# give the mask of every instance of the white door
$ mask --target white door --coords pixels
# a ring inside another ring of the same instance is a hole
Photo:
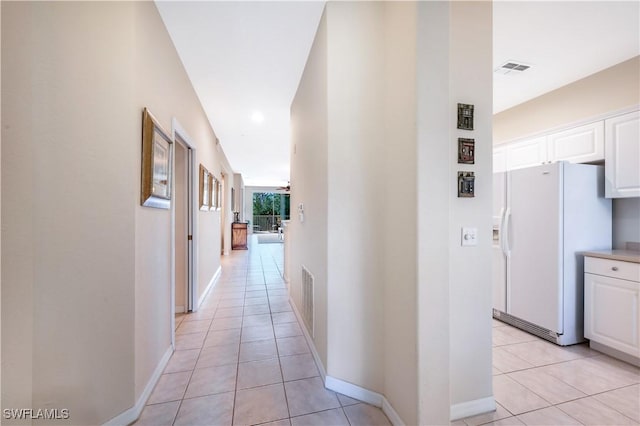
[[[561,227],[562,190],[560,191],[562,180],[562,163],[555,163],[510,172],[507,194],[507,203],[510,214],[507,219],[508,244],[510,255],[507,312],[529,322],[561,334],[563,330],[562,305],[562,268],[559,260],[562,246]]]
[[[640,356],[640,316],[639,312],[640,306],[639,298],[640,292],[638,283],[630,281],[586,273],[585,278],[585,337],[636,357]]]
[[[512,170],[540,165],[547,162],[547,140],[546,136],[545,136],[520,141],[506,145],[506,166],[507,170]]]
[[[548,140],[549,147],[548,150],[550,161],[567,161],[573,163],[582,163],[599,161],[604,159],[604,125],[603,120],[549,135]]]
[[[506,201],[505,197],[506,185],[506,173],[494,173],[493,178],[493,211],[492,215],[493,223],[492,260],[493,287],[492,292],[493,304],[493,308],[506,313],[506,284],[507,264],[505,254],[503,251],[502,244],[504,236],[502,226],[503,219],[506,208]]]
[[[605,155],[605,193],[607,198],[640,197],[640,111],[638,111],[606,120]]]

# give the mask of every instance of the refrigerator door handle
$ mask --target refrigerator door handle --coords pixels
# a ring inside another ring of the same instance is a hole
[[[510,250],[509,237],[510,239],[509,230],[511,218],[511,212],[510,208],[507,208],[504,213],[501,228],[502,228],[501,243],[501,247],[503,252],[506,257],[510,257]]]

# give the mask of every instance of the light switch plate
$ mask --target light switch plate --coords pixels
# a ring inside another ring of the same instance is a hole
[[[461,233],[461,246],[477,246],[477,228],[463,227]]]

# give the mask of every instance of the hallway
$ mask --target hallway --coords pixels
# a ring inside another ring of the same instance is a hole
[[[176,315],[176,349],[136,425],[330,425],[390,425],[388,419],[379,409],[325,389],[302,329],[289,303],[286,286],[282,277],[283,267],[283,244],[259,244],[255,235],[250,237],[248,251],[237,250],[222,258],[222,274],[197,313]]]

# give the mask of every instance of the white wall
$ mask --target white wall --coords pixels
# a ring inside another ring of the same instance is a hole
[[[231,207],[233,212],[240,212],[239,217],[241,221],[244,220],[244,183],[242,175],[239,173],[235,173],[233,176],[233,187],[235,191],[235,198],[234,203]]]
[[[418,191],[419,385],[419,424],[442,424],[449,420],[449,405],[453,417],[459,417],[461,411],[467,410],[466,415],[473,414],[472,410],[487,411],[493,407],[491,365],[491,268],[490,263],[491,143],[492,78],[491,71],[492,31],[492,8],[489,2],[427,2],[419,4],[418,35]],[[457,170],[474,170],[476,177],[476,198],[457,198]],[[457,137],[473,137],[476,141],[475,165],[457,165]],[[456,129],[456,103],[475,104],[475,128],[473,132]],[[461,226],[478,227],[479,242],[477,247],[460,247]]]
[[[494,144],[499,144],[535,133],[542,132],[552,128],[640,104],[640,55],[633,58],[538,97],[497,114],[493,118],[493,136]]]
[[[170,350],[170,211],[140,207],[141,120],[143,107],[148,107],[168,133],[174,116],[196,143],[197,161],[219,175],[223,155],[215,150],[216,139],[153,2],[2,3],[2,82],[3,140],[2,173],[3,220],[2,251],[2,317],[3,407],[69,408],[73,424],[102,424],[136,404],[163,356]],[[204,289],[220,265],[220,213],[199,213],[199,289]]]
[[[387,399],[407,424],[418,424],[417,406],[418,402],[417,337],[417,246],[416,230],[417,222],[417,182],[418,165],[416,161],[417,149],[416,105],[417,99],[417,2],[384,3],[384,30],[385,77],[383,86],[385,114],[382,168],[375,172],[379,182],[384,186],[383,205],[384,220],[378,226],[385,235],[382,250],[384,317],[385,354],[384,359],[384,393]]]
[[[135,163],[138,155],[141,113],[131,102],[133,87],[131,76],[133,23],[132,5],[128,3],[3,3],[2,139],[3,207],[2,251],[3,407],[68,408],[75,424],[97,424],[130,407],[134,399],[134,265],[135,208],[138,198],[139,164]],[[93,25],[99,15],[100,25]]]
[[[326,272],[326,284],[316,276],[316,318],[326,319],[326,344],[316,336],[316,346],[329,376],[383,394],[406,424],[443,424],[449,422],[449,404],[472,404],[487,398],[484,410],[492,409],[491,384],[490,250],[491,146],[481,146],[477,155],[478,196],[470,201],[455,198],[457,150],[455,124],[456,102],[476,103],[477,140],[491,140],[491,7],[489,3],[452,5],[444,2],[407,3],[337,2],[328,4],[292,107],[292,204],[305,203],[305,223],[299,223],[294,213],[291,225],[291,289],[295,303],[299,305],[299,266],[314,259],[314,274]],[[479,247],[463,250],[458,247],[461,224],[479,227]],[[461,45],[470,27],[475,40]],[[326,288],[327,299],[318,303]],[[459,67],[472,73],[453,72]]]
[[[221,204],[222,203],[219,213],[222,238],[222,255],[229,255],[231,251],[231,224],[233,220],[231,201],[231,189],[234,184],[234,173],[222,149],[222,145],[218,143],[216,148],[219,158],[219,167],[220,173],[216,175],[216,176],[222,185],[221,198],[222,196]]]
[[[634,198],[613,199],[613,243],[613,248],[622,249],[626,248],[626,242],[633,242],[640,243],[640,198]]]
[[[134,13],[135,32],[132,41],[134,45],[135,95],[133,101],[136,111],[140,111],[147,106],[169,133],[174,116],[196,144],[196,165],[201,163],[219,178],[222,158],[215,146],[216,138],[205,115],[154,4],[150,2],[135,2]],[[140,396],[158,363],[170,345],[171,328],[170,277],[170,211],[142,207],[137,202],[136,209],[136,398]],[[198,211],[198,272],[197,295],[202,295],[220,265],[221,230],[220,223],[220,212],[202,212]],[[137,155],[136,168],[140,165],[140,150],[135,146]],[[137,145],[138,133],[130,138]]]
[[[418,165],[417,186],[417,216],[418,314],[418,412],[419,424],[445,424],[449,422],[450,392],[449,374],[450,334],[449,282],[450,278],[449,249],[451,183],[451,171],[454,167],[450,160],[450,135],[452,123],[449,96],[450,77],[449,72],[450,41],[448,36],[450,29],[450,6],[448,2],[425,2],[418,4],[417,74],[423,77],[417,80],[417,150],[416,161]]]
[[[450,281],[450,359],[451,405],[459,410],[466,405],[487,398],[484,407],[493,407],[492,394],[491,295],[491,252],[492,230],[491,213],[492,191],[492,111],[492,2],[471,2],[450,2],[450,83],[449,112],[450,116],[449,161],[452,167],[449,176],[451,194],[450,207],[449,249]],[[469,103],[475,105],[475,128],[474,132],[456,130],[456,103]],[[475,198],[457,198],[456,183],[458,170],[475,170]],[[471,137],[475,139],[475,164],[471,166],[457,165],[457,137]],[[478,247],[460,247],[461,231],[462,226],[478,227]]]
[[[384,285],[382,259],[384,240],[382,225],[384,221],[384,179],[392,173],[385,165],[384,152],[384,67],[384,3],[331,2],[326,5],[327,29],[328,164],[327,201],[328,231],[327,252],[328,310],[328,350],[327,371],[329,375],[379,393],[384,392]]]
[[[327,223],[328,136],[327,95],[327,18],[325,12],[322,17],[298,88],[291,107],[291,172],[291,218],[287,233],[287,266],[291,296],[300,310],[302,306],[301,281],[302,266],[306,267],[314,276],[315,333],[314,344],[324,368],[327,368],[327,236],[329,229]],[[297,207],[300,203],[304,203],[304,221],[300,222]],[[252,192],[246,187],[248,202],[253,198]],[[253,214],[251,205],[247,210],[247,214]]]

